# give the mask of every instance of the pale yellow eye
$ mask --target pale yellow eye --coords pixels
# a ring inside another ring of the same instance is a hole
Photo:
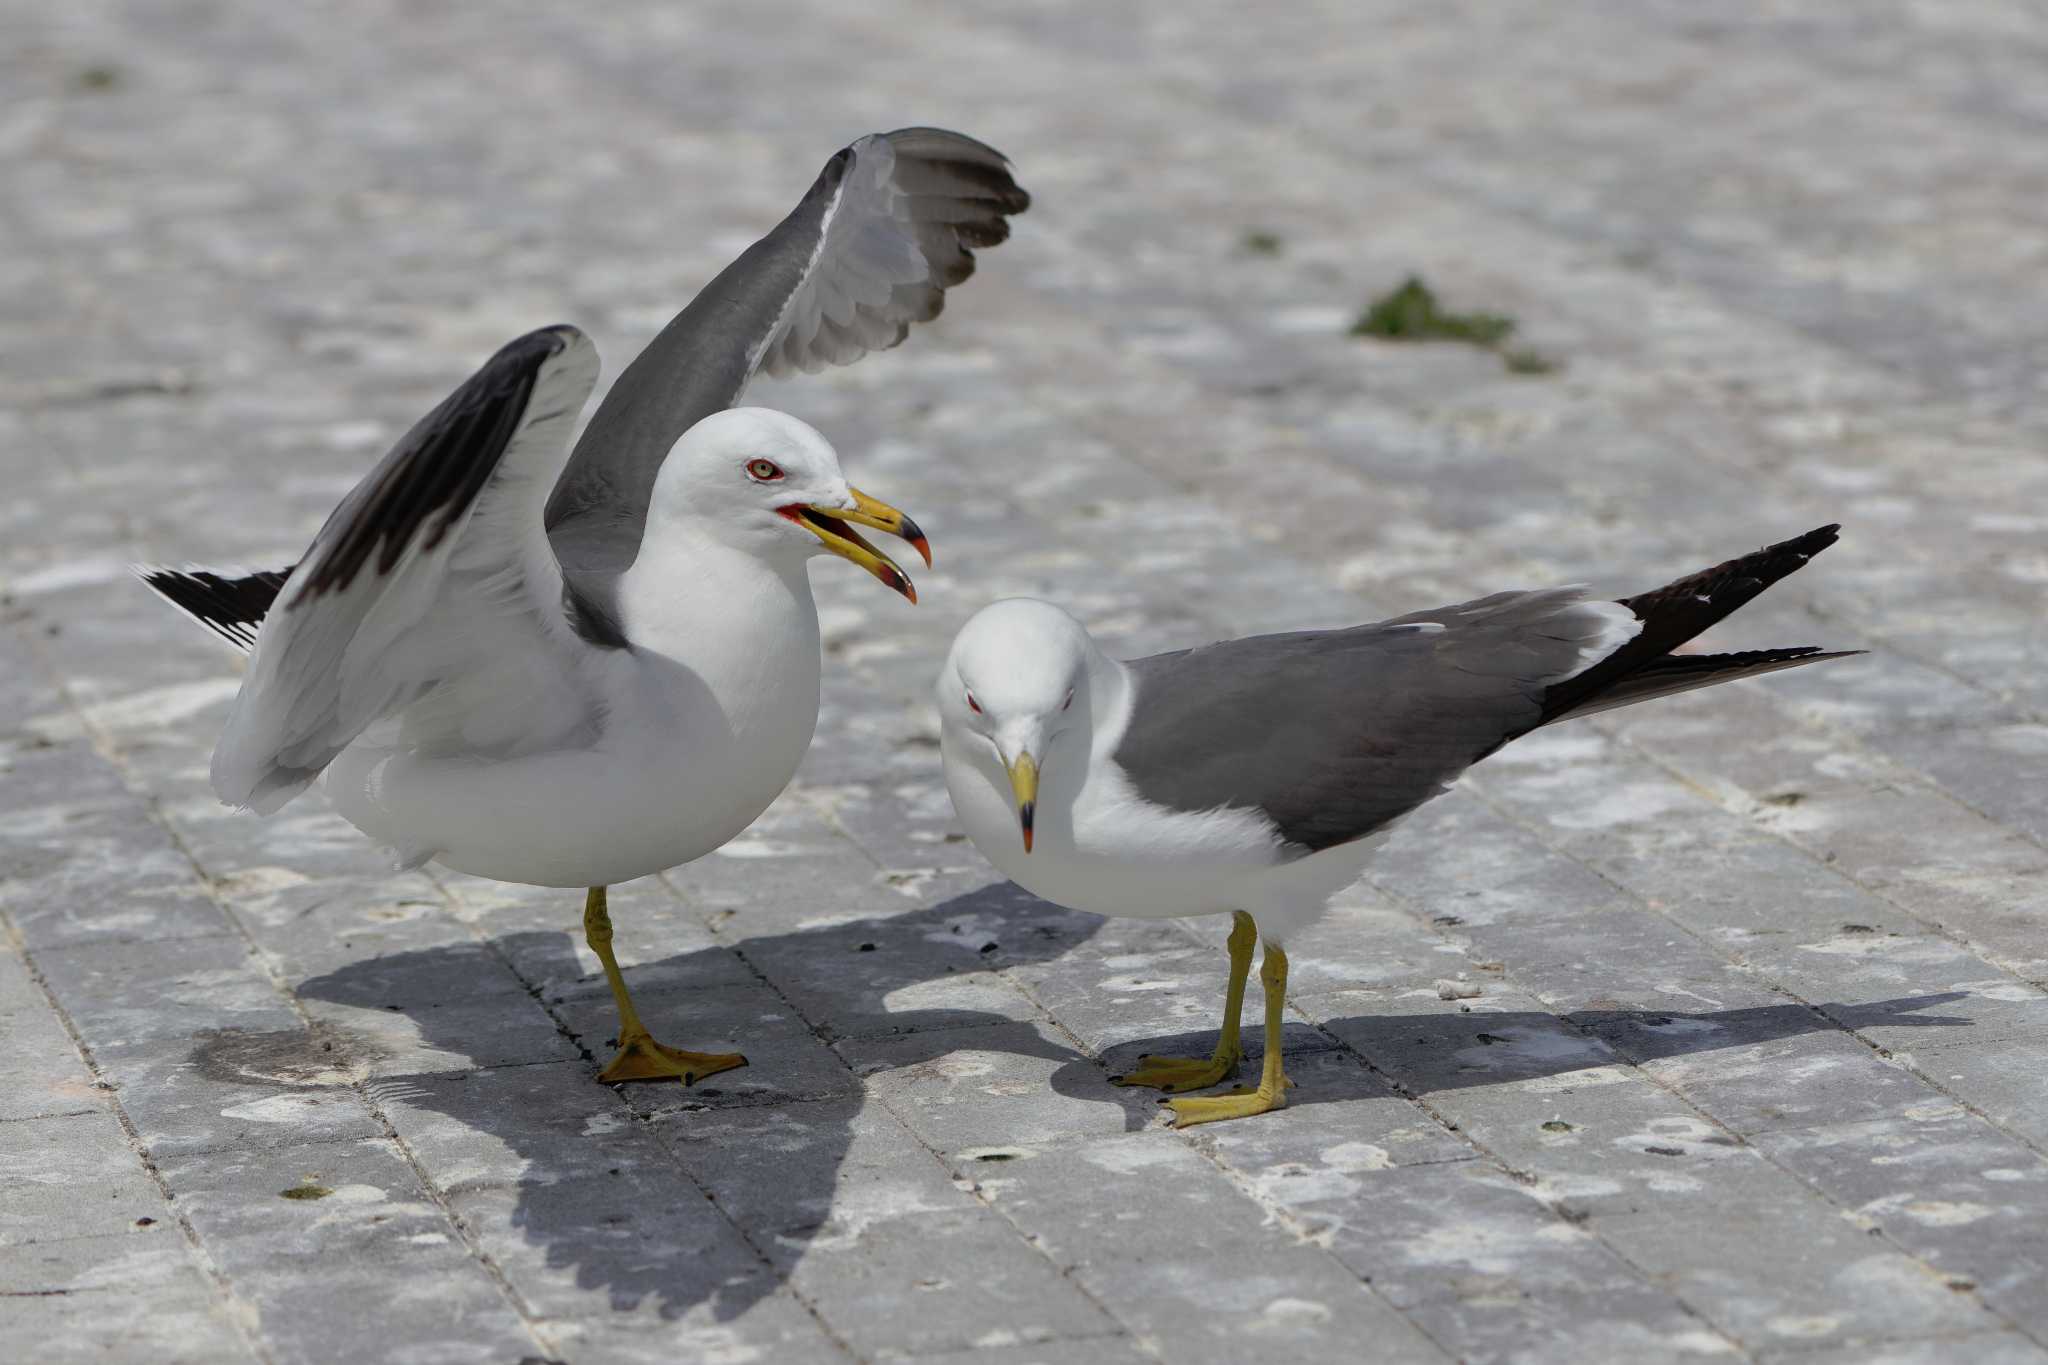
[[[746,470],[750,477],[761,482],[778,481],[784,477],[784,472],[777,464],[764,458],[757,458],[748,462]]]

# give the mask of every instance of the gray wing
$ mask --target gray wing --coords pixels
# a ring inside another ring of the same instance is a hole
[[[1580,588],[1510,593],[1349,629],[1250,637],[1129,662],[1137,690],[1130,723],[1113,756],[1144,799],[1178,809],[1253,808],[1269,817],[1289,844],[1310,852],[1367,836],[1444,791],[1465,768],[1542,721],[1547,686],[1582,669],[1616,619],[1608,604],[1586,604]]]
[[[269,814],[294,797],[368,727],[404,709],[412,741],[429,748],[441,738],[459,738],[462,750],[538,748],[589,722],[590,704],[578,683],[574,639],[564,585],[541,526],[541,507],[562,466],[569,435],[598,375],[597,352],[576,328],[559,326],[530,333],[504,347],[407,433],[331,514],[308,550],[263,606],[247,671],[213,757],[212,780],[221,799]]]
[[[1114,756],[1144,798],[1184,811],[1235,805],[1263,811],[1292,845],[1308,852],[1368,836],[1444,790],[1464,769],[1514,738],[1551,721],[1852,654],[1804,646],[1708,655],[1671,653],[1834,544],[1840,527],[1830,524],[1617,602],[1591,602],[1578,587],[1506,593],[1347,630],[1254,637],[1131,662],[1137,689],[1131,720]]]
[[[974,270],[973,248],[997,245],[1008,236],[1007,218],[1030,203],[999,152],[963,135],[938,129],[910,128],[861,138],[835,155],[791,214],[707,285],[619,376],[579,441],[547,508],[546,526],[566,571],[599,575],[621,573],[635,557],[655,476],[674,442],[703,417],[734,405],[759,369],[778,376],[852,362],[869,351],[898,345],[913,324],[939,314],[945,289],[964,281]]]

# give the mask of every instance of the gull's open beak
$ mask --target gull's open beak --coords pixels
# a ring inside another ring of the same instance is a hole
[[[932,562],[928,541],[913,520],[902,512],[858,490],[848,488],[855,505],[852,509],[797,504],[778,509],[782,515],[815,533],[830,551],[860,566],[915,604],[917,594],[907,575],[893,561],[847,524],[854,523],[876,528],[901,537],[917,549],[927,566]]]
[[[1024,849],[1027,854],[1032,851],[1035,807],[1039,781],[1038,766],[1032,756],[1026,753],[1007,765],[1019,816]]]

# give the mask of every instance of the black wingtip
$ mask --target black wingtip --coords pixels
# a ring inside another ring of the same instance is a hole
[[[1546,690],[1543,723],[1581,712],[1629,676],[1653,664],[1736,611],[1777,582],[1804,567],[1813,557],[1839,540],[1840,523],[1831,523],[1681,578],[1652,591],[1620,600],[1642,623],[1637,637],[1591,668]]]
[[[528,331],[501,347],[470,376],[409,429],[335,513],[343,519],[330,543],[325,543],[287,608],[296,608],[324,595],[346,591],[367,566],[380,575],[392,573],[410,548],[434,549],[457,524],[495,472],[498,460],[528,417],[528,406],[548,363],[583,340],[583,333],[566,323]]]
[[[1832,523],[1817,528],[1771,549],[1796,549],[1809,555],[1820,552],[1838,541],[1841,528],[1840,523]]]
[[[1667,640],[1659,653],[1672,648],[1727,615],[1781,579],[1798,570],[1815,555],[1839,541],[1840,523],[1832,523],[1694,573],[1657,589],[1621,601],[1647,623],[1672,604],[1699,602],[1710,609],[1701,620],[1684,619],[1673,623],[1690,628],[1689,633]]]
[[[252,649],[261,625],[292,568],[243,574],[224,573],[202,568],[181,569],[158,566],[133,566],[134,573],[163,599],[243,651]]]
[[[1547,722],[1585,715],[1774,672],[1861,655],[1865,650],[1827,650],[1818,646],[1797,646],[1703,655],[1667,655],[1643,665],[1582,700],[1577,706],[1547,717]]]

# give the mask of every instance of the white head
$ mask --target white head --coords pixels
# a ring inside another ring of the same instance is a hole
[[[914,602],[915,593],[906,574],[846,523],[871,526],[906,538],[930,564],[929,549],[919,528],[904,514],[848,485],[835,450],[817,430],[789,415],[766,408],[734,408],[712,414],[692,426],[671,449],[656,478],[649,508],[649,528],[665,521],[687,521],[713,537],[767,559],[802,559],[828,551],[853,561]]]
[[[1094,691],[1103,655],[1080,622],[1055,605],[1037,599],[1017,598],[998,601],[974,615],[956,636],[937,683],[937,701],[948,740],[972,752],[977,745],[1006,770],[1017,805],[1026,852],[1031,849],[1040,770],[1057,764],[1073,782],[1085,773],[1092,749]]]

